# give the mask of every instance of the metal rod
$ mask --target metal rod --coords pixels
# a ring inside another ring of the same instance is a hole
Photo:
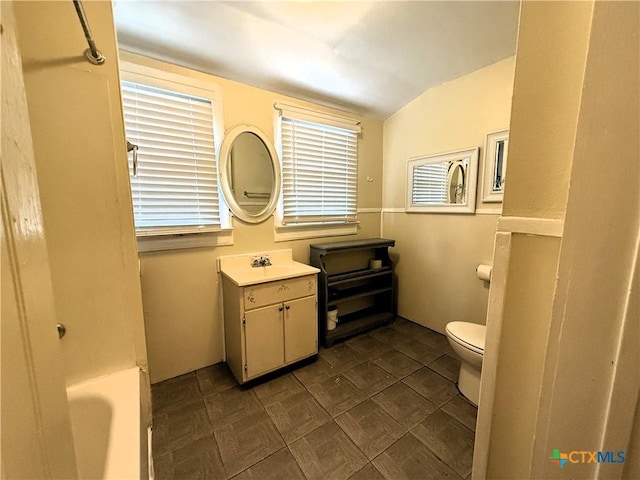
[[[271,193],[265,192],[251,192],[244,190],[244,195],[249,198],[269,198],[271,195]]]
[[[80,0],[73,0],[73,3],[80,22],[87,42],[89,47],[89,49],[85,51],[85,55],[90,62],[96,65],[104,63],[105,58],[97,48],[93,39],[89,25],[82,4]]]

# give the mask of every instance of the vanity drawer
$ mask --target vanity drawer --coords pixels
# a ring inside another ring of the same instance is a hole
[[[244,287],[244,306],[245,310],[253,309],[267,305],[283,302],[297,298],[316,294],[316,275],[309,275],[300,277],[265,283],[253,286]]]

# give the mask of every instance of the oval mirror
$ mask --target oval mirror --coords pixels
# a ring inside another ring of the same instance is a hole
[[[264,133],[254,126],[248,125],[240,125],[229,130],[222,143],[219,156],[219,173],[221,187],[227,203],[234,216],[247,223],[259,223],[267,219],[274,211],[280,190],[280,167],[276,152]]]
[[[449,204],[460,204],[465,203],[465,194],[466,190],[465,179],[465,172],[466,164],[461,161],[455,161],[450,164],[449,168],[447,186],[447,192],[448,196],[447,199]]]

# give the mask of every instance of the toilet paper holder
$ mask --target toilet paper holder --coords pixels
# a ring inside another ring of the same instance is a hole
[[[477,266],[476,271],[477,278],[482,280],[484,281],[491,282],[492,266],[490,265],[481,264]]]

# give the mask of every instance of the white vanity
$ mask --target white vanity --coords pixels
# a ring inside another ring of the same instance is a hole
[[[318,354],[317,289],[316,275],[319,269],[292,260],[292,249],[218,257],[218,268],[222,275],[225,341],[226,361],[239,383],[244,383],[288,365]]]

